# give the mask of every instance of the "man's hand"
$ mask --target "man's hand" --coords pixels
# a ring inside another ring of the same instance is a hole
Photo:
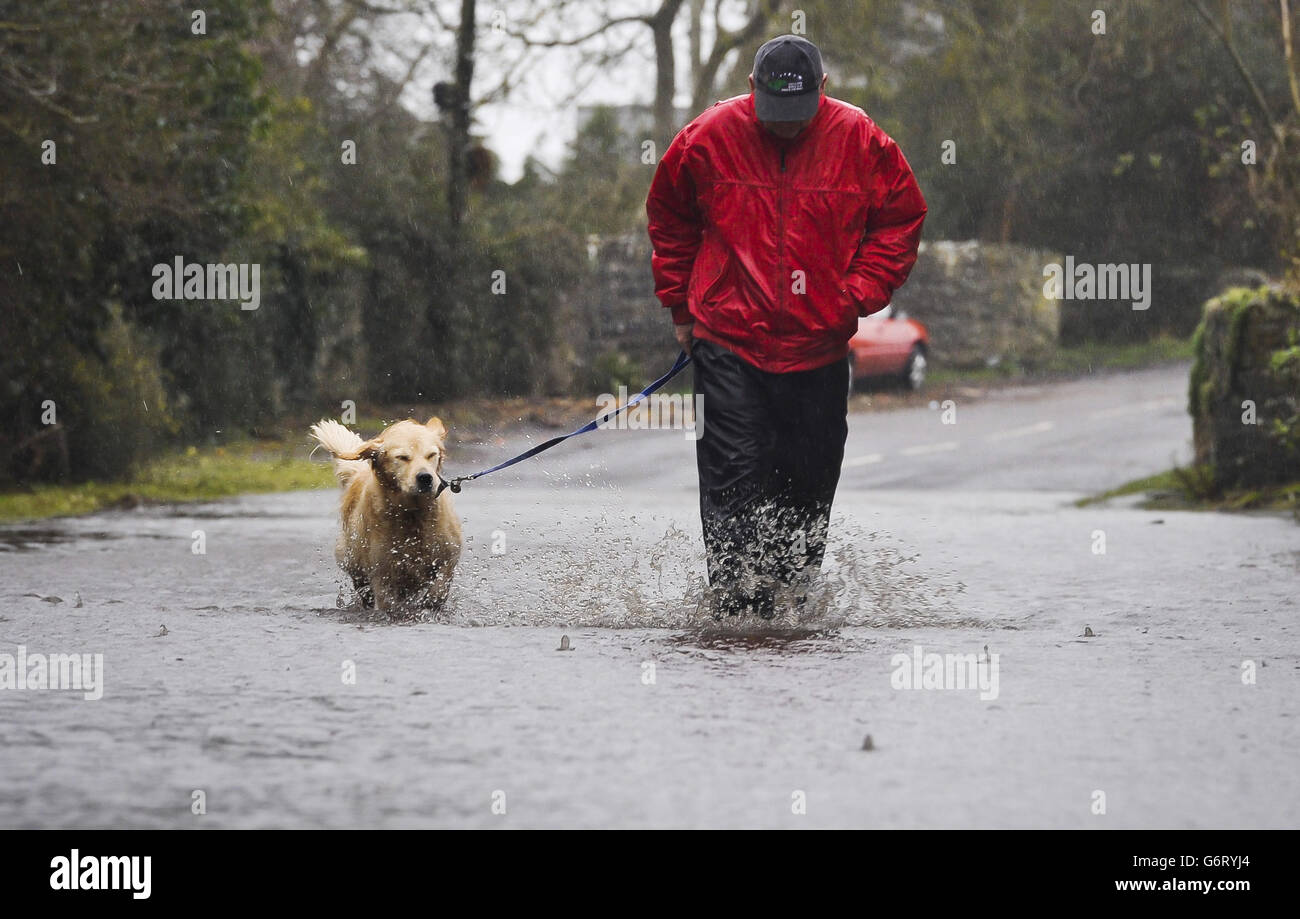
[[[682,350],[689,354],[691,350],[691,346],[693,337],[693,322],[674,325],[674,332],[677,341]]]

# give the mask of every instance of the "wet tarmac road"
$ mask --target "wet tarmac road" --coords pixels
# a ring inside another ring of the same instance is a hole
[[[768,628],[704,621],[694,608],[702,569],[691,442],[678,431],[602,431],[467,488],[458,500],[469,540],[449,611],[438,621],[397,624],[337,605],[340,583],[332,558],[335,492],[263,496],[0,528],[0,654],[102,654],[102,699],[71,690],[0,689],[0,827],[474,826],[1285,827],[1299,824],[1300,526],[1280,517],[1145,512],[1123,505],[1076,509],[1071,500],[1188,457],[1184,367],[1003,392],[956,408],[956,424],[944,425],[942,407],[854,415],[823,593],[807,618]],[[987,677],[996,659],[996,696],[974,689],[899,689],[901,659],[931,653],[975,656]],[[506,455],[514,445],[453,452],[457,472]]]

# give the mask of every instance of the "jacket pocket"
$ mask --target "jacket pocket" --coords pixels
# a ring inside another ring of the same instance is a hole
[[[688,291],[688,300],[692,306],[707,307],[710,296],[714,295],[727,274],[728,261],[726,253],[717,245],[706,240],[699,252],[692,270]]]
[[[845,288],[846,278],[835,276],[828,280],[824,288],[811,297],[810,310],[814,331],[846,340],[856,331],[858,315],[856,302],[851,294]]]

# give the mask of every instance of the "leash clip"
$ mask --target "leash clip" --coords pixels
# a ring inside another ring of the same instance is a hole
[[[434,495],[435,500],[439,497],[444,490],[450,489],[453,494],[459,494],[461,490],[461,480],[458,478],[447,480],[438,474],[439,483]]]

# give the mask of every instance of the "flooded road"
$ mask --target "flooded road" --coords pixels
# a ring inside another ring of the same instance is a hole
[[[854,415],[823,588],[805,618],[765,627],[714,624],[695,610],[703,571],[691,441],[675,431],[601,431],[467,488],[458,499],[468,541],[449,610],[439,621],[396,624],[337,604],[341,583],[332,556],[338,495],[324,491],[122,512],[0,529],[0,654],[103,654],[102,699],[71,690],[0,689],[0,827],[529,827],[533,826],[948,827],[1284,827],[1300,825],[1300,622],[1300,527],[1282,517],[1143,512],[1121,505],[1077,510],[1073,498],[1186,459],[1185,367],[1006,392],[956,410],[956,424],[943,425],[941,408]],[[905,659],[969,654],[997,688],[900,688]],[[453,451],[449,466],[459,473],[506,455],[507,448]]]

